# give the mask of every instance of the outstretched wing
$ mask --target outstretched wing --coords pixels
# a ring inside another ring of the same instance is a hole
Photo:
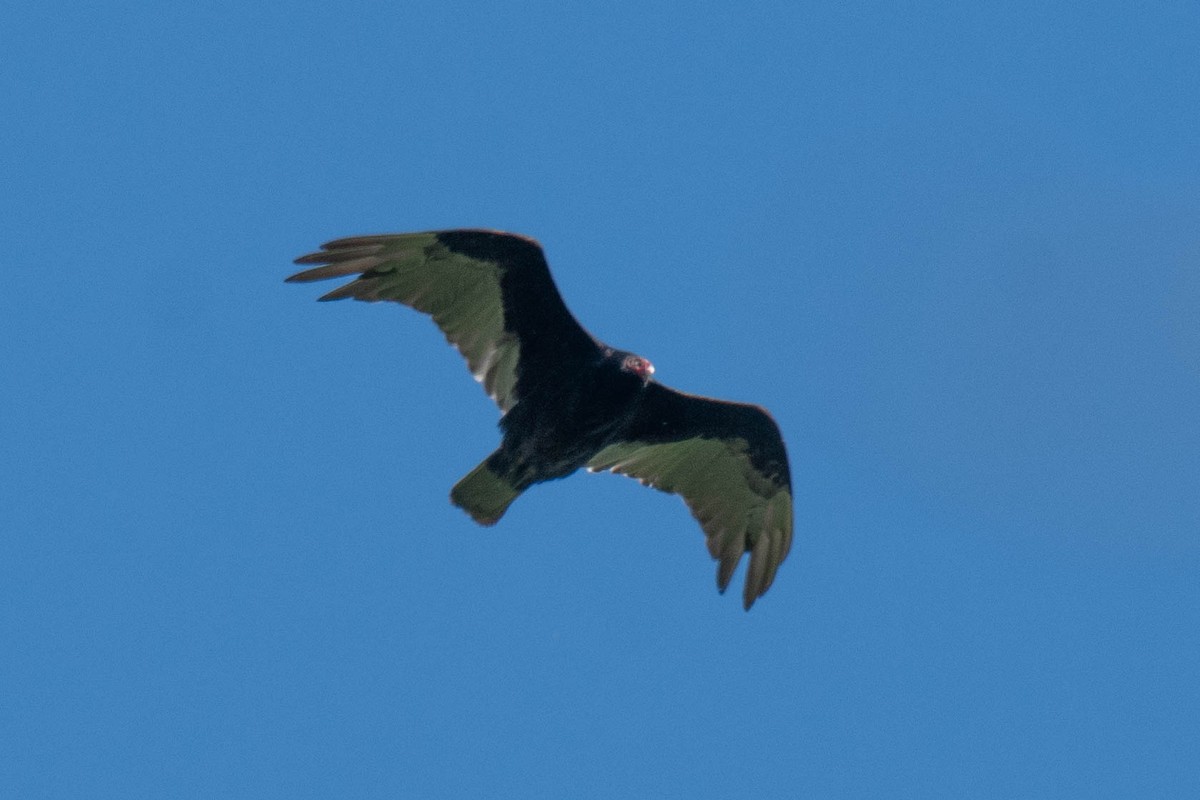
[[[600,346],[573,318],[555,287],[539,243],[523,236],[483,230],[451,230],[420,233],[351,237],[323,244],[321,251],[297,258],[295,263],[320,265],[287,278],[290,283],[357,275],[353,281],[323,296],[321,300],[352,298],[365,301],[393,300],[431,315],[449,341],[466,358],[470,370],[505,413],[540,382],[551,380],[562,370],[597,358]]]
[[[646,485],[681,495],[706,534],[709,552],[718,562],[717,587],[724,592],[744,552],[752,553],[742,601],[746,610],[771,586],[778,568],[788,553],[792,538],[792,495],[786,451],[778,427],[766,411],[758,407],[690,395],[653,383],[647,386],[638,412],[623,439],[607,446],[588,462],[590,471],[609,470],[634,477]]]

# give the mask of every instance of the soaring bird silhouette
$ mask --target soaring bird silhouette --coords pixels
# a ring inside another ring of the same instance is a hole
[[[590,335],[569,312],[555,286],[540,245],[528,237],[486,230],[450,230],[344,238],[323,245],[320,251],[295,259],[298,265],[320,265],[287,278],[290,283],[351,276],[356,278],[319,299],[392,300],[430,315],[501,410],[501,445],[453,487],[450,499],[482,525],[494,525],[521,493],[534,484],[564,477],[581,468],[627,474],[646,485],[682,496],[705,533],[709,552],[717,562],[717,588],[724,593],[744,552],[751,553],[742,601],[746,610],[770,587],[792,540],[792,499],[788,459],[779,429],[769,414],[758,406],[717,400],[676,391],[653,380],[654,366],[643,357],[607,346]]]

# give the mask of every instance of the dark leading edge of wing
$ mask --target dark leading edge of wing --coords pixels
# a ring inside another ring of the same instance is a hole
[[[706,534],[709,552],[718,562],[717,585],[724,592],[744,552],[752,552],[743,595],[746,610],[771,586],[778,568],[790,550],[792,535],[792,502],[789,465],[781,436],[775,421],[760,407],[690,395],[653,383],[647,387],[643,403],[625,440],[607,446],[588,463],[592,471],[609,470],[636,478],[644,484],[682,496]]]
[[[399,302],[431,315],[448,339],[466,359],[473,374],[504,412],[508,410],[538,382],[556,379],[564,368],[594,359],[599,346],[569,313],[553,282],[540,246],[532,238],[478,229],[407,234],[352,237],[328,242],[317,252],[297,258],[295,263],[321,265],[289,277],[288,282],[304,282],[357,275],[356,279],[324,295],[321,300],[351,298],[371,302],[385,300]]]

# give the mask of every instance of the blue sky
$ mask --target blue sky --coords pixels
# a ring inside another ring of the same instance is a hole
[[[308,3],[50,3],[0,10],[0,222],[6,251],[0,320],[0,795],[15,797],[1179,797],[1200,793],[1200,286],[1200,11],[1193,3],[800,4]],[[338,236],[468,226],[518,230],[542,241],[568,305],[596,336],[652,359],[664,384],[771,408],[788,441],[796,492],[796,543],[771,592],[747,615],[735,595],[718,597],[701,533],[679,500],[612,476],[578,476],[529,491],[495,529],[480,529],[447,501],[448,488],[496,445],[496,411],[428,320],[402,307],[315,303],[315,287],[283,285],[292,258]]]

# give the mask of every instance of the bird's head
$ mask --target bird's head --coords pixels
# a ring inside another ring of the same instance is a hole
[[[626,353],[621,360],[621,370],[638,376],[644,383],[648,383],[656,370],[650,361],[635,354]]]

